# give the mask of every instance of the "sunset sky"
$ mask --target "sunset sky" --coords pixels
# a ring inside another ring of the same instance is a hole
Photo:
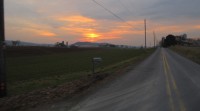
[[[147,45],[153,44],[153,32],[154,30],[158,41],[162,37],[171,34],[178,35],[186,33],[190,38],[200,38],[200,0],[128,0],[95,0],[98,2],[96,3],[92,0],[5,0],[5,16],[6,38],[8,40],[17,40],[38,43],[49,43],[53,44],[59,41],[67,41],[71,44],[78,41],[100,42],[104,42],[116,44],[132,45],[136,46],[140,46],[144,45],[144,20],[146,17],[147,23]]]

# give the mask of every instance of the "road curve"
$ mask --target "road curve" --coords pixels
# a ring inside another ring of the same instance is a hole
[[[70,109],[70,111],[200,111],[200,65],[197,64],[175,53],[168,49],[158,48],[151,56],[139,65],[133,70],[129,72],[120,78],[114,81],[110,84],[100,89],[75,106]]]

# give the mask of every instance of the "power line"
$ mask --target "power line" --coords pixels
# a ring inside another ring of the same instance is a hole
[[[134,28],[135,30],[136,28],[135,29],[134,26],[126,22],[126,20],[125,20],[110,10],[95,0],[92,0],[92,1],[101,7],[106,11],[108,12],[115,17],[124,22],[128,25]]]
[[[131,14],[133,13],[129,10],[130,9],[126,7],[124,3],[120,0],[118,0],[122,7],[126,10],[128,10],[126,11],[130,14]]]
[[[113,12],[104,6],[102,5],[98,2],[94,0],[91,0],[100,6],[105,10],[117,18],[124,22],[127,22],[119,16],[117,15]]]
[[[133,13],[121,0],[117,0],[119,1],[119,5],[120,3],[122,7],[126,10],[127,14],[132,15]],[[136,26],[140,26],[142,25],[138,25]]]

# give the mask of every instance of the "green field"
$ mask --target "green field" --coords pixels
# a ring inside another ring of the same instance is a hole
[[[200,47],[194,47],[180,46],[174,46],[176,47],[172,47],[171,49],[180,54],[181,55],[182,55],[199,64],[200,64]]]
[[[92,57],[100,57],[104,60],[98,67],[98,71],[104,72],[113,69],[113,67],[117,67],[131,61],[132,63],[138,59],[143,59],[152,53],[155,49],[142,50],[144,49],[85,49],[81,50],[76,49],[72,50],[66,49],[62,49],[59,51],[50,49],[50,48],[45,49],[39,48],[40,49],[30,48],[21,48],[15,49],[9,48],[6,55],[7,56],[6,63],[7,71],[8,91],[10,95],[17,94],[24,92],[30,91],[36,89],[52,86],[55,86],[67,82],[79,79],[86,76],[91,73],[92,65]]]

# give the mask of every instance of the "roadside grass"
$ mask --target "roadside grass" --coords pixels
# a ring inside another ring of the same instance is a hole
[[[176,47],[172,47],[171,49],[180,54],[181,55],[182,55],[191,60],[199,64],[200,64],[200,47],[193,47],[179,46],[174,46]]]
[[[7,71],[8,91],[9,95],[14,95],[24,93],[35,90],[47,87],[55,87],[60,84],[80,79],[86,77],[93,72],[91,71],[92,67],[92,57],[102,57],[103,61],[98,67],[97,72],[108,72],[110,73],[123,66],[142,60],[152,53],[155,49],[149,49],[145,50],[141,49],[99,49],[97,50],[92,50],[78,51],[66,52],[46,54],[45,55],[21,56],[16,57],[7,55],[6,63]]]

